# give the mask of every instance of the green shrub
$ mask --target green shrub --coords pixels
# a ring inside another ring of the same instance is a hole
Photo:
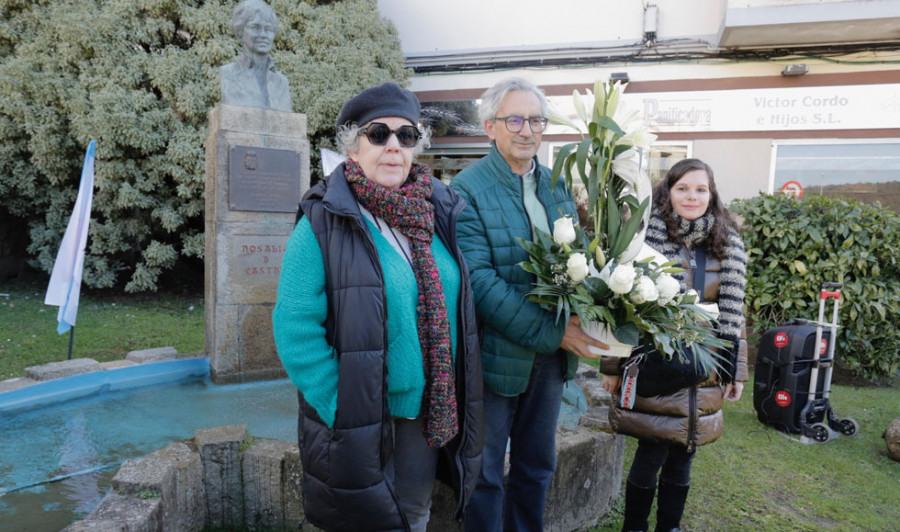
[[[229,25],[236,0],[0,0],[0,196],[16,227],[30,235],[28,250],[31,265],[49,273],[74,203],[86,146],[91,139],[96,139],[96,177],[89,245],[83,283],[92,288],[115,287],[124,281],[126,292],[156,290],[158,277],[182,263],[202,258],[207,111],[219,101],[218,67],[236,59],[241,48]],[[289,78],[295,112],[307,114],[314,179],[318,174],[318,147],[332,147],[333,124],[343,102],[361,89],[390,80],[404,83],[408,76],[395,28],[378,14],[375,0],[346,0],[338,2],[270,0],[281,25],[272,55],[277,68]]]
[[[737,201],[730,207],[744,218],[744,238],[750,259],[747,290],[747,310],[754,323],[754,332],[760,333],[791,318],[803,318],[814,320],[818,317],[819,293],[823,281],[843,282],[836,355],[839,363],[861,376],[872,379],[892,376],[900,366],[900,330],[894,325],[900,322],[900,285],[900,216],[888,209],[843,198],[821,196],[799,199],[778,193]],[[831,304],[827,303],[825,321],[831,321]]]

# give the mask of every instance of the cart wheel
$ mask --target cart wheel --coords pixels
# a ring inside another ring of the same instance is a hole
[[[850,418],[844,418],[839,420],[839,426],[838,430],[840,434],[846,437],[854,437],[858,435],[859,431],[859,425],[854,419]]]
[[[809,427],[811,433],[810,435],[813,440],[818,443],[825,443],[834,438],[836,434],[825,423],[815,423]]]

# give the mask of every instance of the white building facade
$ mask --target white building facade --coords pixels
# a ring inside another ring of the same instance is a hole
[[[652,177],[659,179],[672,164],[683,157],[698,157],[713,166],[724,201],[782,190],[797,194],[841,194],[900,208],[900,0],[563,0],[554,3],[538,0],[464,0],[448,1],[378,0],[381,13],[396,25],[408,65],[414,72],[410,86],[421,101],[436,133],[425,159],[445,180],[487,151],[488,141],[474,115],[480,93],[502,78],[519,75],[541,86],[558,112],[571,112],[571,91],[592,88],[595,80],[629,79],[623,101],[640,110],[658,139],[647,161]],[[545,132],[540,159],[551,166],[555,149],[580,137],[557,126]]]

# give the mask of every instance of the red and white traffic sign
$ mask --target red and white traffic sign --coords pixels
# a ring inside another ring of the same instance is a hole
[[[787,182],[781,187],[781,191],[786,194],[792,195],[798,198],[802,198],[803,194],[803,190],[801,184],[796,181],[792,180]]]

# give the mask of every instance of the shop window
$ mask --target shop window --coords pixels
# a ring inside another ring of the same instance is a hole
[[[676,163],[684,159],[691,157],[691,147],[690,143],[667,143],[659,142],[653,144],[649,151],[647,162],[647,171],[652,183],[654,186],[664,178],[670,168]]]
[[[871,203],[878,201],[884,206],[900,212],[900,143],[895,140],[876,141],[867,140],[858,142],[780,143],[775,145],[772,184],[772,190],[804,196],[819,194],[852,198]]]
[[[426,102],[422,103],[420,122],[424,125],[430,127],[434,138],[447,137],[484,135],[483,127],[478,118],[478,100],[454,100],[452,101],[440,101]]]
[[[429,149],[416,157],[416,162],[427,165],[431,170],[433,176],[448,184],[455,175],[471,164],[487,155],[489,151],[489,147],[485,145],[478,146],[445,148],[441,147]]]

